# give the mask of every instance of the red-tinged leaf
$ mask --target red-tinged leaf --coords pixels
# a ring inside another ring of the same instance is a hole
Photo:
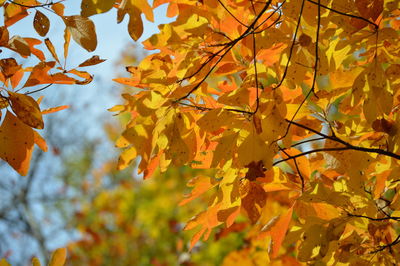
[[[271,235],[272,241],[272,253],[271,257],[275,259],[278,255],[279,250],[286,235],[287,230],[292,217],[293,207],[293,205],[286,213],[278,219],[274,225],[270,227],[269,234]]]
[[[61,106],[55,107],[43,110],[42,111],[41,113],[44,114],[48,114],[53,113],[69,108],[69,106],[67,105],[63,105]]]
[[[38,103],[31,97],[27,95],[12,92],[8,92],[11,103],[12,109],[19,119],[27,125],[31,127],[39,129],[43,129],[44,125],[41,112]]]
[[[0,127],[0,158],[7,162],[11,166],[21,175],[25,176],[28,172],[31,157],[33,149],[34,141],[34,134],[32,128],[28,126],[23,123],[15,116],[11,113],[7,112],[6,116],[3,122]]]
[[[14,58],[6,58],[0,60],[0,65],[1,71],[6,79],[10,78],[11,77],[17,72],[21,69],[21,65],[18,64]]]
[[[9,38],[9,32],[7,28],[8,27],[2,26],[0,28],[0,46],[8,46]]]
[[[50,21],[43,13],[38,10],[36,10],[36,13],[34,18],[33,23],[34,28],[39,35],[43,37],[48,33],[50,26]]]
[[[267,199],[267,195],[263,188],[258,184],[253,182],[250,182],[248,192],[247,192],[245,197],[242,198],[242,207],[245,211],[252,224],[254,224],[257,222],[261,215],[261,211],[262,211]]]
[[[34,133],[34,142],[43,152],[47,152],[48,148],[47,144],[45,140],[37,131],[33,131]]]
[[[94,23],[90,19],[86,17],[78,16],[63,16],[63,20],[66,26],[71,33],[72,37],[78,44],[89,52],[91,52],[95,50],[97,46],[97,39],[95,27]]]
[[[89,59],[86,60],[77,67],[84,67],[96,65],[105,61],[107,60],[105,59],[100,59],[99,56],[95,55],[93,56]]]

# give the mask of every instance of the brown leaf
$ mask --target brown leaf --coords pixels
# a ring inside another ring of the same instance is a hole
[[[71,33],[73,39],[82,47],[88,51],[91,52],[95,50],[97,46],[97,38],[94,24],[89,18],[76,15],[74,16],[67,16],[63,17],[64,22],[68,29]]]
[[[3,74],[6,79],[7,79],[13,76],[17,71],[21,69],[21,65],[18,65],[18,64],[14,58],[6,58],[0,60],[0,67]]]
[[[124,18],[126,14],[129,14],[128,31],[131,37],[135,41],[139,39],[143,32],[143,23],[141,19],[141,12],[136,6],[131,3],[131,1],[127,1],[125,6],[122,8],[118,9],[117,18],[117,22],[120,23]]]
[[[99,56],[95,55],[93,56],[89,59],[86,60],[77,67],[84,67],[89,66],[96,65],[105,61],[107,60],[105,59],[100,59]]]
[[[20,54],[21,56],[26,57],[31,55],[31,51],[28,43],[21,37],[17,35],[14,35],[9,41],[9,45],[8,43],[9,48]]]
[[[264,171],[266,171],[266,169],[265,169],[262,161],[255,162],[253,161],[249,164],[245,166],[248,168],[248,172],[246,174],[245,178],[251,181],[257,180],[255,179],[258,177],[264,177]]]
[[[39,129],[43,129],[44,125],[41,112],[38,103],[31,97],[27,95],[13,92],[9,92],[9,98],[11,102],[12,109],[19,119],[27,125]]]
[[[392,120],[387,120],[384,118],[380,119],[373,120],[372,127],[376,132],[384,132],[388,134],[390,134],[395,125],[395,122]]]
[[[305,34],[302,34],[299,38],[299,43],[302,47],[306,47],[310,45],[312,41],[311,37]]]
[[[39,35],[43,37],[48,33],[50,26],[50,20],[44,14],[37,10],[34,19],[33,24],[34,28]]]
[[[8,100],[7,98],[0,95],[0,109],[6,108],[9,104]]]
[[[243,198],[242,199],[242,206],[246,212],[252,224],[255,224],[258,220],[261,214],[261,212],[266,202],[267,196],[267,195],[263,188],[258,184],[254,182],[250,182],[249,185],[249,190],[245,197]]]
[[[9,37],[9,33],[7,27],[3,26],[1,27],[0,28],[0,46],[8,46]]]

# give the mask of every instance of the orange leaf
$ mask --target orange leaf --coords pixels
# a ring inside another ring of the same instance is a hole
[[[44,114],[48,114],[53,113],[69,108],[69,106],[67,105],[63,105],[61,106],[55,107],[43,110],[42,111],[41,113]]]
[[[187,185],[188,186],[190,187],[194,187],[192,191],[189,195],[185,195],[185,199],[180,202],[179,204],[180,206],[184,205],[193,200],[197,198],[203,194],[216,185],[217,185],[217,182],[209,177],[205,176],[197,176],[189,181]]]
[[[33,131],[34,133],[34,141],[37,146],[44,152],[47,152],[48,148],[47,144],[45,140],[37,131]]]
[[[60,63],[60,62],[56,53],[54,46],[48,37],[47,39],[46,37],[45,42],[46,46],[52,55],[55,60],[59,63]]]
[[[33,149],[34,141],[34,132],[31,127],[28,126],[23,123],[15,116],[11,113],[7,112],[6,116],[0,128],[0,158],[4,160],[11,166],[21,175],[25,176],[28,172],[31,157]]]
[[[298,169],[303,177],[308,179],[309,178],[311,173],[309,160],[306,156],[302,156],[296,158],[297,167],[294,161],[295,160],[288,160],[287,163],[291,166],[294,171],[297,171],[298,166]],[[288,155],[290,156],[294,156],[301,153],[300,151],[294,148],[291,148],[284,151],[288,154],[281,153],[283,158],[288,158]]]
[[[66,248],[60,248],[56,250],[55,250],[52,255],[50,261],[48,265],[51,266],[63,266],[65,263],[66,258],[67,254]]]
[[[99,56],[95,55],[90,58],[91,59],[86,60],[77,67],[84,67],[89,66],[96,65],[105,61],[107,60],[105,59],[100,59]]]
[[[293,208],[294,204],[286,213],[285,215],[279,217],[279,218],[274,225],[270,227],[269,233],[271,236],[273,242],[272,249],[272,258],[273,258],[277,257],[278,253],[286,234],[290,222],[292,217]]]

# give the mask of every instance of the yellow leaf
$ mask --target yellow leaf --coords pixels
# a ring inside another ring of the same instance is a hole
[[[16,117],[11,113],[7,112],[6,116],[0,128],[0,158],[4,160],[17,171],[21,175],[25,176],[28,172],[31,156],[33,150],[34,138],[34,134],[32,128],[28,126],[23,123]]]
[[[116,0],[83,0],[81,4],[81,16],[88,17],[97,14],[104,13],[108,11],[112,8],[115,1]]]
[[[11,266],[10,262],[9,264],[8,261],[4,258],[2,258],[0,261],[0,266]]]
[[[88,51],[91,52],[95,50],[97,46],[97,39],[95,27],[94,23],[88,18],[76,15],[77,16],[67,16],[63,17],[64,22],[71,34],[73,39],[82,47]]]
[[[35,256],[32,260],[32,266],[41,266],[41,264],[38,258],[36,257]]]
[[[312,224],[306,231],[303,236],[304,241],[302,243],[299,248],[299,252],[297,257],[299,261],[303,262],[307,261],[312,257],[314,248],[324,242],[326,237],[326,229],[322,226],[318,224]]]
[[[49,266],[63,266],[65,263],[67,253],[66,248],[60,248],[56,250],[53,253],[49,263]]]
[[[238,149],[238,161],[241,166],[245,166],[250,164],[251,162],[255,162],[262,161],[265,168],[268,169],[272,168],[272,159],[275,154],[273,151],[272,146],[268,144],[268,145],[261,139],[259,135],[255,134],[249,134],[241,144]]]
[[[12,92],[8,92],[9,94],[9,98],[11,102],[12,109],[19,119],[26,124],[31,127],[39,129],[43,129],[44,125],[41,112],[38,103],[31,97],[27,95]]]

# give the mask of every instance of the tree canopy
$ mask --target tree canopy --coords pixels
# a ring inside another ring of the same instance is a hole
[[[128,32],[134,41],[143,34],[142,13],[147,20],[153,21],[153,9],[163,4],[168,4],[167,16],[175,18],[173,23],[158,26],[161,31],[143,42],[144,48],[153,51],[138,64],[126,67],[130,77],[116,77],[115,81],[128,87],[122,95],[125,103],[112,107],[111,112],[128,115],[130,119],[115,145],[122,149],[117,168],[122,170],[139,158],[138,172],[147,180],[158,169],[163,172],[172,167],[188,166],[194,169],[210,169],[214,171],[192,177],[187,183],[191,190],[180,203],[182,209],[198,198],[208,198],[208,206],[186,223],[185,230],[193,230],[190,247],[207,240],[213,231],[225,228],[227,234],[239,231],[245,234],[246,244],[226,257],[224,263],[240,262],[244,265],[264,265],[268,263],[299,264],[306,263],[323,264],[347,263],[352,265],[393,264],[400,260],[399,196],[400,146],[399,118],[400,90],[400,57],[400,1],[365,0],[154,0],[151,7],[146,0],[99,1],[82,0],[81,15],[63,16],[64,4],[31,0],[2,1],[5,18],[0,34],[0,45],[18,53],[22,58],[36,56],[40,62],[32,67],[24,67],[13,58],[1,59],[1,106],[6,113],[0,128],[0,157],[22,175],[27,174],[34,143],[45,151],[45,140],[33,129],[44,129],[42,114],[62,110],[64,106],[41,111],[39,104],[31,95],[51,84],[85,84],[91,81],[91,76],[81,68],[103,62],[97,55],[72,68],[65,66],[70,38],[89,52],[94,51],[97,43],[94,24],[89,17],[117,8],[117,22],[129,15]],[[38,46],[42,40],[9,35],[7,28],[28,15],[28,11],[35,12],[33,27],[40,36],[53,59],[46,59]],[[64,57],[58,54],[49,38],[45,38],[51,23],[44,11],[56,13],[65,25]],[[19,84],[25,73],[28,77],[23,85]]]

